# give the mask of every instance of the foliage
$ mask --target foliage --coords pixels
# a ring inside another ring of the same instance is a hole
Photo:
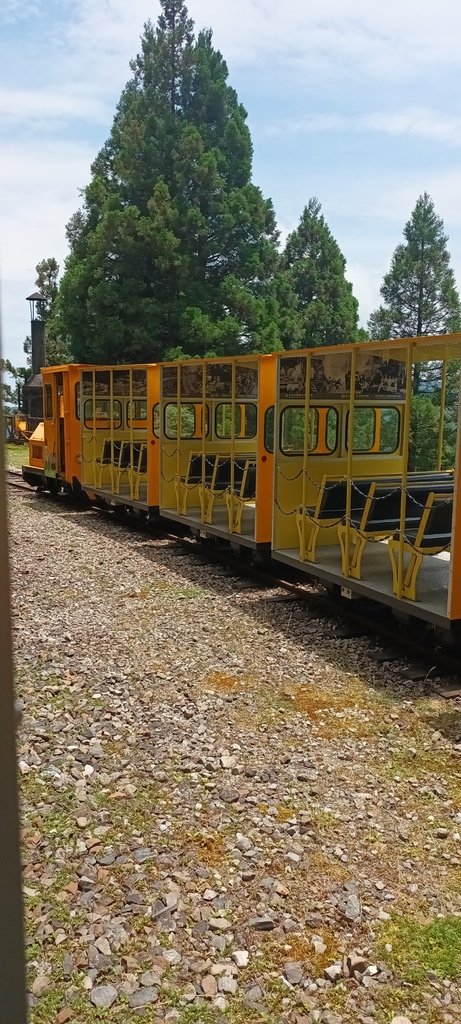
[[[435,972],[441,979],[457,978],[461,976],[461,918],[449,915],[422,923],[406,916],[393,918],[382,930],[379,944],[382,949],[382,953],[390,963],[391,967],[404,980],[411,982],[418,982],[424,979],[429,971]],[[385,951],[385,943],[392,944],[392,952],[390,956]]]
[[[433,202],[425,192],[418,200],[411,216],[404,229],[404,242],[397,246],[392,258],[390,270],[385,277],[380,291],[385,303],[371,315],[368,328],[371,337],[383,339],[441,334],[461,330],[461,306],[447,247],[448,237],[445,233],[442,219],[436,214]],[[414,393],[423,390],[425,378],[416,365],[414,375]]]
[[[37,276],[35,282],[39,290],[46,300],[42,312],[42,317],[46,322],[46,364],[50,366],[69,362],[71,357],[69,348],[66,341],[61,334],[59,318],[57,314],[57,300],[59,291],[58,278],[60,268],[55,258],[51,257],[40,261],[36,267]]]
[[[252,147],[245,111],[228,82],[228,70],[222,55],[213,47],[211,31],[202,31],[196,39],[183,0],[161,0],[161,13],[156,28],[149,21],[145,26],[139,55],[131,62],[132,76],[121,95],[109,137],[92,166],[92,178],[84,193],[84,207],[72,217],[67,230],[70,249],[57,306],[60,333],[69,340],[74,357],[80,361],[146,361],[175,356],[235,353],[244,350],[269,351],[279,347],[278,305],[271,288],[278,258],[276,224],[272,205],[251,181]]]
[[[434,470],[437,463],[437,453],[439,426],[439,412],[430,395],[412,395],[410,422],[409,469],[419,471]]]
[[[280,328],[283,345],[287,349],[350,342],[358,339],[358,304],[352,293],[352,287],[345,277],[346,262],[321,213],[321,206],[317,198],[311,198],[304,209],[298,228],[289,235],[281,261],[281,271],[277,280],[277,296],[280,308]]]
[[[433,202],[425,192],[418,200],[410,218],[404,229],[404,242],[397,247],[392,258],[390,270],[385,277],[380,291],[385,303],[371,315],[368,326],[369,334],[375,338],[430,336],[461,330],[461,306],[447,247],[448,238],[444,231],[443,220],[436,214]],[[411,415],[409,464],[411,469],[432,469],[436,466],[439,424],[441,363],[433,360],[425,363],[417,363],[413,369],[413,398]],[[443,466],[453,466],[455,457],[459,376],[459,367],[454,363],[449,363],[447,369],[447,384],[443,452]]]
[[[57,297],[58,291],[58,284],[59,266],[55,258],[42,259],[36,266],[36,278],[35,283],[40,293],[45,299],[42,309],[42,319],[48,320],[51,314],[53,305]]]
[[[21,386],[27,379],[30,374],[30,366],[22,367],[14,367],[10,360],[4,359],[0,359],[0,371],[2,378],[1,402],[17,406],[18,402],[18,385]],[[13,383],[9,384],[4,378],[5,373],[9,375],[13,378]]]

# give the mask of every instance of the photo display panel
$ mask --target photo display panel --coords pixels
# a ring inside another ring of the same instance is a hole
[[[357,352],[355,386],[355,398],[405,400],[406,392],[406,362],[403,354],[396,353],[396,357],[387,358],[381,354],[365,350]],[[310,364],[310,398],[321,399],[347,398],[350,394],[351,376],[351,352],[311,355]],[[305,356],[281,358],[280,363],[279,394],[280,400],[295,399],[304,399],[306,395],[306,377],[307,361]]]

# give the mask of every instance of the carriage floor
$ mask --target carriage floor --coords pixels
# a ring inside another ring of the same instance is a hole
[[[273,552],[274,558],[303,570],[319,580],[349,588],[352,592],[370,599],[374,598],[395,608],[447,628],[449,624],[447,611],[448,605],[448,591],[450,564],[450,556],[446,553],[436,556],[426,556],[420,569],[417,582],[417,602],[396,598],[392,591],[392,571],[386,543],[379,542],[367,545],[362,562],[363,580],[346,579],[342,574],[340,550],[337,545],[319,547],[317,551],[318,559],[315,563],[302,562],[298,549],[280,549]]]

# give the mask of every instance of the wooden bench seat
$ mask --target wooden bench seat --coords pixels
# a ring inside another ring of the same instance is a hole
[[[133,461],[128,469],[128,473],[130,482],[130,491],[132,496],[135,500],[139,500],[140,496],[140,486],[143,479],[147,480],[147,459],[148,449],[147,444],[140,443],[138,458],[133,450]]]
[[[339,525],[345,514],[347,506],[347,480],[343,478],[339,479],[334,479],[324,476],[320,486],[316,506],[301,508],[296,517],[300,547],[300,556],[303,561],[315,562],[318,537],[321,529]],[[351,487],[351,514],[360,515],[363,509],[373,482],[371,479],[356,480]]]
[[[417,600],[416,593],[417,577],[425,555],[435,555],[450,549],[451,541],[453,509],[453,491],[431,491],[427,496],[425,505],[416,528],[406,528],[403,546],[403,575],[402,596],[413,601]],[[400,533],[396,533],[387,541],[392,570],[394,595],[399,596],[399,567],[401,544]]]

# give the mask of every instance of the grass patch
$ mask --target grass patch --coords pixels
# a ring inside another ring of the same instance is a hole
[[[5,444],[5,457],[6,465],[19,469],[28,462],[28,445]]]
[[[402,980],[416,983],[422,981],[429,971],[435,972],[441,979],[445,979],[461,977],[461,918],[449,915],[445,917],[423,922],[405,916],[392,919],[381,931],[378,946],[379,955],[385,959]],[[392,953],[387,953],[384,947],[388,943],[392,944]]]

